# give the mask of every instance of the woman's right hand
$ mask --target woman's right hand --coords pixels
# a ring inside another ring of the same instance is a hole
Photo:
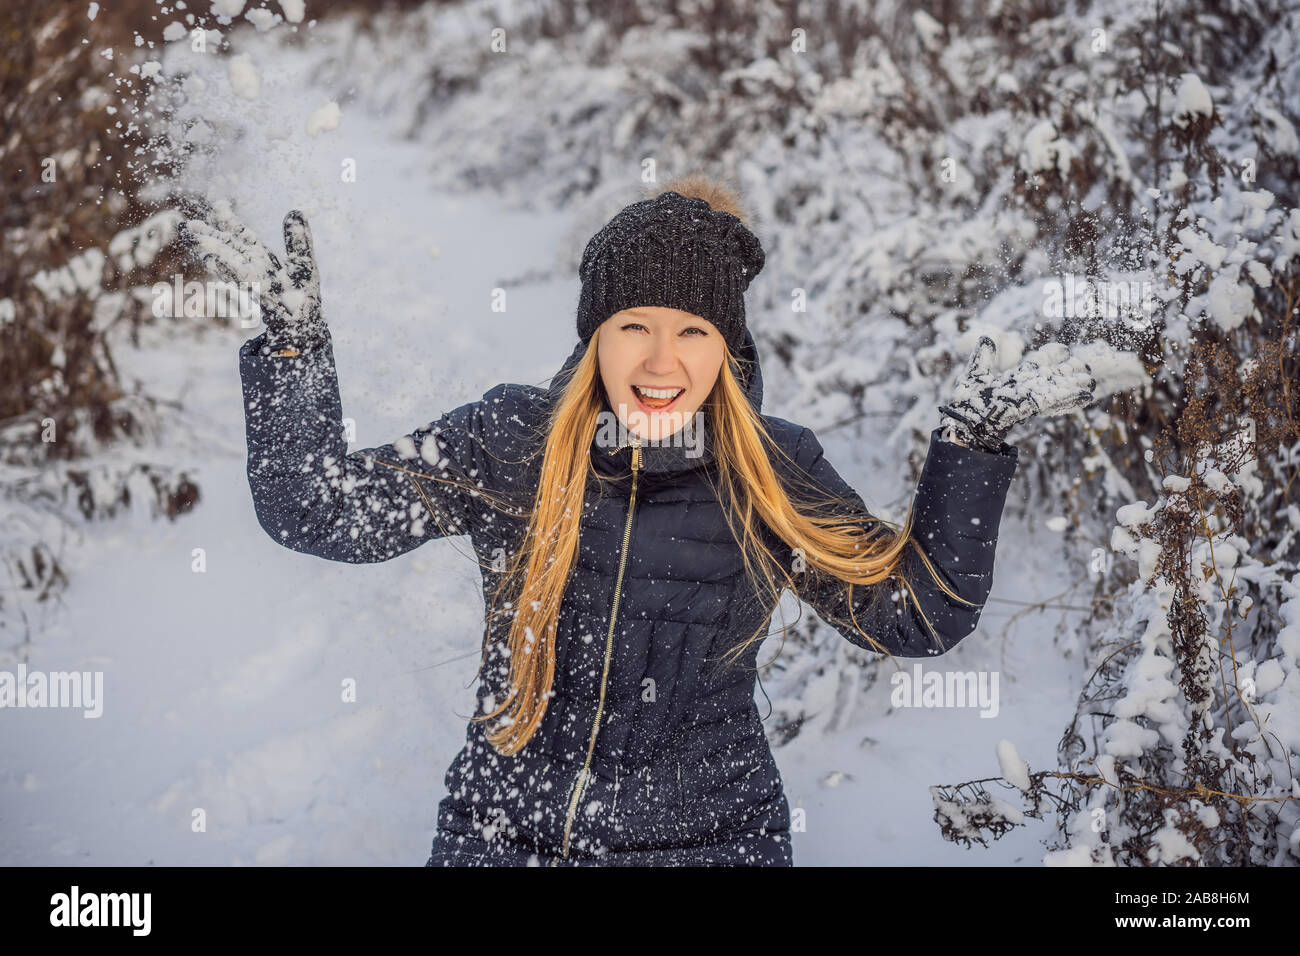
[[[290,354],[318,345],[325,336],[325,324],[321,315],[319,276],[315,261],[310,230],[301,210],[292,210],[286,215],[283,225],[287,267],[234,215],[229,201],[222,199],[209,208],[209,222],[199,219],[183,220],[178,227],[178,233],[191,254],[222,280],[253,287],[258,298],[267,332],[266,344],[274,351],[286,351]]]

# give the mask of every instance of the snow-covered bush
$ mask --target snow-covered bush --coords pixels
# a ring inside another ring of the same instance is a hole
[[[1088,312],[1072,327],[1080,338],[1136,353],[1150,378],[1143,386],[1034,443],[1035,460],[1086,472],[1076,487],[1034,483],[1044,495],[1061,494],[1080,533],[1101,531],[1112,547],[1093,552],[1096,612],[1085,627],[1091,673],[1060,746],[1060,768],[1030,773],[1021,810],[987,791],[984,780],[933,789],[937,820],[946,836],[966,843],[1001,834],[1027,817],[1055,813],[1060,835],[1045,857],[1048,864],[1183,865],[1300,864],[1300,676],[1300,631],[1296,630],[1300,513],[1289,501],[1300,445],[1297,426],[1296,309],[1300,294],[1300,209],[1275,205],[1277,197],[1297,198],[1299,144],[1285,110],[1300,99],[1300,63],[1293,52],[1294,12],[1253,9],[1228,32],[1215,9],[1161,6],[1124,13],[1099,36],[1115,55],[1065,66],[1040,85],[1060,97],[1027,141],[1025,157],[1036,188],[1020,192],[1039,216],[1035,241],[1087,262],[1089,274],[1127,268],[1144,283],[1143,308],[1118,323]],[[1238,46],[1255,48],[1250,58],[1229,55]],[[1166,43],[1176,19],[1180,46]]]
[[[104,457],[104,450],[118,445],[146,449],[157,436],[168,409],[121,380],[107,334],[116,325],[149,320],[147,292],[156,268],[166,274],[166,247],[174,214],[148,207],[138,196],[143,181],[159,168],[142,113],[152,84],[139,73],[146,58],[132,42],[132,25],[147,23],[156,5],[144,2],[117,4],[89,18],[87,6],[18,0],[0,9],[0,32],[24,40],[6,45],[0,79],[6,134],[0,145],[6,200],[5,255],[0,257],[0,519],[0,635],[26,640],[67,583],[64,548],[77,520],[110,516],[133,501],[173,518],[197,501],[197,486],[183,470],[125,455]]]
[[[1284,515],[1284,540],[1263,549],[1273,516],[1256,508],[1264,486],[1258,473],[1260,449],[1277,454],[1245,426],[1221,443],[1202,442],[1181,473],[1165,476],[1161,498],[1149,508],[1142,500],[1119,509],[1112,539],[1115,551],[1137,561],[1137,577],[1116,598],[1108,625],[1091,643],[1090,676],[1080,697],[1077,714],[1060,743],[1060,769],[1012,773],[1003,759],[1003,787],[1020,791],[1025,810],[988,792],[988,779],[932,789],[937,819],[946,837],[968,844],[1002,835],[1027,817],[1056,816],[1060,833],[1044,860],[1050,865],[1300,865],[1300,783],[1293,769],[1300,764],[1300,583],[1295,562],[1276,559],[1300,528],[1300,511]]]

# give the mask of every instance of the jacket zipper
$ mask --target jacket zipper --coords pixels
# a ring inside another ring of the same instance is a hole
[[[586,758],[583,766],[576,779],[566,819],[561,858],[568,860],[572,825],[577,807],[588,780],[591,761],[602,715],[611,656],[614,631],[616,623],[636,501],[638,471],[641,466],[641,445],[633,440],[632,447],[632,483],[619,564],[610,616],[597,711],[591,730]],[[559,859],[552,860],[552,865],[558,865]],[[611,455],[620,449],[615,448]]]

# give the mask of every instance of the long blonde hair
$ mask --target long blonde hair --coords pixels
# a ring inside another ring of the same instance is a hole
[[[717,478],[714,488],[752,581],[762,584],[770,611],[756,632],[723,656],[734,662],[752,642],[763,639],[783,588],[799,594],[807,587],[837,580],[845,589],[851,623],[872,648],[891,657],[887,648],[861,628],[854,614],[853,589],[897,579],[920,611],[913,588],[901,570],[905,550],[912,548],[944,594],[961,603],[975,606],[950,589],[911,534],[914,500],[901,527],[853,508],[848,502],[812,493],[812,485],[799,478],[799,469],[770,434],[742,387],[741,359],[724,345],[726,357],[705,407]],[[598,359],[599,327],[548,412],[543,439],[530,457],[543,456],[540,474],[522,540],[493,591],[482,658],[485,663],[494,619],[501,615],[510,620],[506,646],[509,662],[508,691],[492,710],[471,719],[483,722],[504,715],[486,738],[501,754],[518,754],[542,723],[555,679],[558,612],[576,562],[588,478],[604,479],[593,467],[590,451],[603,404]],[[745,218],[731,191],[701,176],[689,176],[663,187],[706,199],[713,206]],[[762,541],[764,527],[791,548],[800,567],[792,574]],[[471,485],[478,499],[496,507],[496,496]],[[772,463],[775,456],[791,464],[784,481]],[[922,617],[942,648],[942,640],[922,610]],[[874,587],[872,608],[887,588]]]

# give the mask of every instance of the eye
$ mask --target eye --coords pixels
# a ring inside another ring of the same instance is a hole
[[[692,326],[685,329],[681,334],[685,334],[693,332],[702,337],[707,337],[710,332],[700,327]],[[620,326],[620,330],[626,330],[635,328],[648,331],[647,327],[640,323],[633,322],[629,322]]]

